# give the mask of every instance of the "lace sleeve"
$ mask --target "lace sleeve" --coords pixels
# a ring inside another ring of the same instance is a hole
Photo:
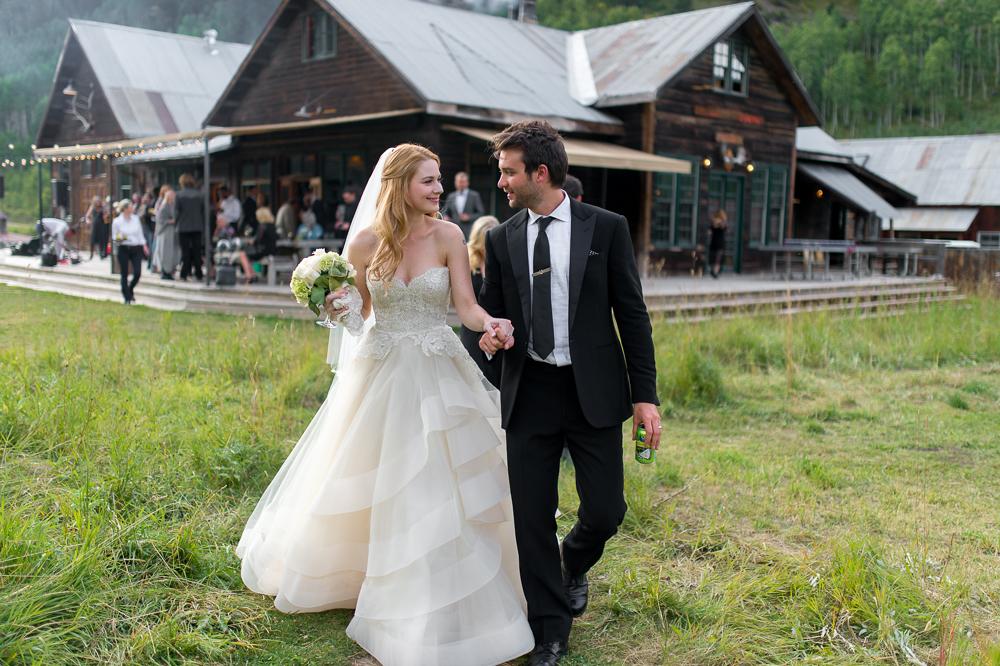
[[[356,337],[363,333],[364,321],[362,315],[363,301],[359,291],[353,286],[349,286],[347,295],[341,298],[333,300],[332,307],[335,309],[347,308],[347,311],[338,317],[337,319],[346,329],[352,335]]]

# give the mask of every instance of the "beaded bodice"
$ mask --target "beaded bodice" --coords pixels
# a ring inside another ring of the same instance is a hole
[[[453,356],[468,356],[458,337],[446,322],[450,297],[450,276],[448,267],[434,267],[405,283],[398,277],[386,282],[367,281],[371,296],[375,325],[364,337],[358,349],[358,355],[379,358],[384,358],[394,346],[407,342],[418,345],[425,354]]]

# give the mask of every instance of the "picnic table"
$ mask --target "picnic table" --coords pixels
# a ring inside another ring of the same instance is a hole
[[[277,241],[277,247],[281,250],[292,250],[286,254],[291,254],[296,264],[303,258],[311,254],[317,249],[325,249],[331,251],[340,252],[345,244],[343,239],[324,238],[322,239],[309,240],[299,239],[281,239]]]

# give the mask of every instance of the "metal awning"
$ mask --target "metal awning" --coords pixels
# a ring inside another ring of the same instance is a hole
[[[897,231],[963,233],[969,229],[979,212],[979,208],[914,207],[912,208],[899,208],[900,217],[893,219],[892,228]],[[889,230],[888,224],[883,223],[882,229]]]
[[[823,165],[800,162],[797,167],[804,173],[863,210],[872,213],[885,220],[899,218],[900,212],[845,168],[832,165]]]
[[[113,161],[117,164],[125,164],[155,162],[178,160],[195,160],[202,159],[204,155],[203,145],[199,143],[187,143],[180,145],[169,145],[159,150],[152,152],[137,153],[130,156],[119,157]],[[232,147],[233,143],[232,136],[227,134],[209,138],[208,142],[210,154],[226,151]]]
[[[650,172],[687,174],[691,173],[691,164],[683,160],[668,158],[613,144],[603,142],[563,137],[570,165],[584,167],[592,167]],[[488,142],[497,131],[492,130],[451,125],[444,125],[443,129],[454,131]]]

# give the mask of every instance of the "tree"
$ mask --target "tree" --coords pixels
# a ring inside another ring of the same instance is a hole
[[[946,38],[942,37],[934,41],[924,56],[923,67],[920,72],[919,79],[920,88],[925,99],[929,100],[930,110],[930,123],[932,127],[939,127],[944,122],[948,108],[946,101],[954,83],[955,71],[952,65],[952,45]]]

